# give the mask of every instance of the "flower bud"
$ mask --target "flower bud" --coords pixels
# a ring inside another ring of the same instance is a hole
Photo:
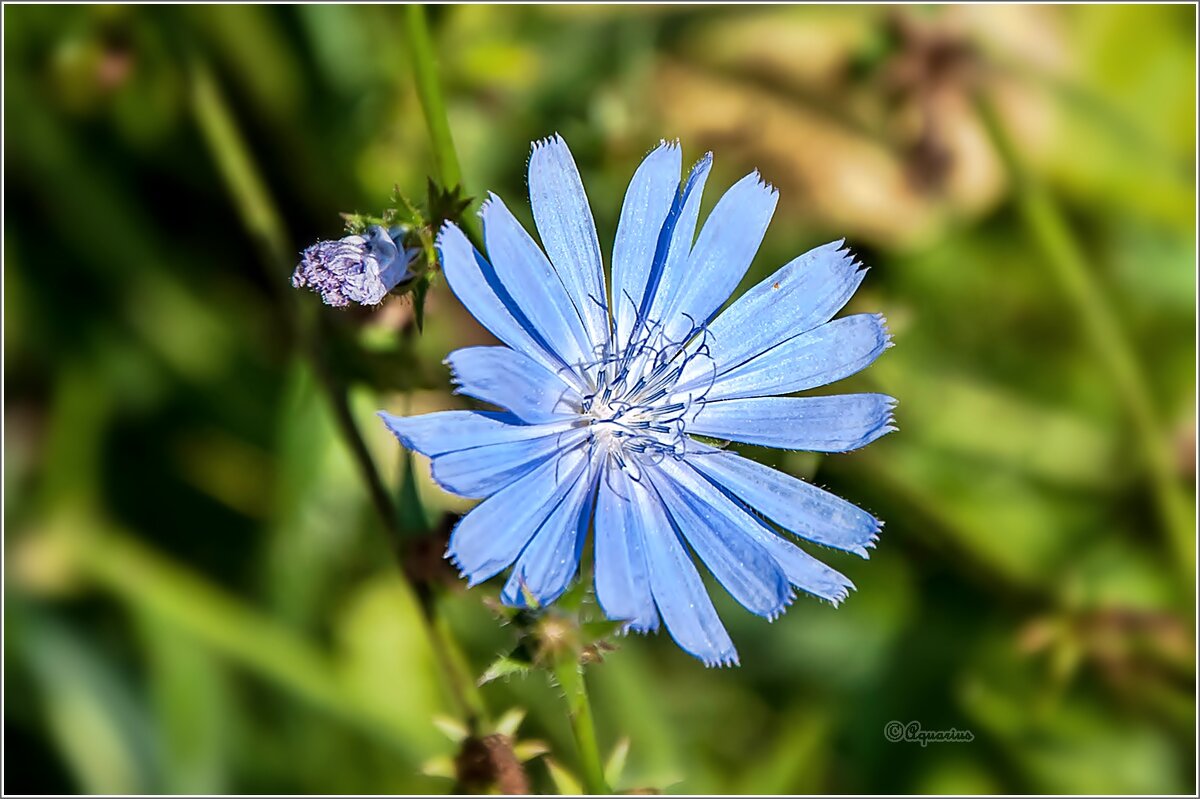
[[[292,278],[292,285],[297,288],[308,287],[319,293],[326,304],[333,306],[345,306],[351,303],[366,305],[378,305],[387,293],[413,276],[409,268],[416,250],[405,250],[401,242],[404,230],[395,227],[390,234],[382,226],[374,225],[361,235],[350,235],[335,241],[320,241],[306,248]]]

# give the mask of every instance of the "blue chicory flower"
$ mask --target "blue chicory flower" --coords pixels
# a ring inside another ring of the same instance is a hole
[[[494,194],[481,209],[488,259],[477,252],[454,224],[443,226],[437,243],[448,284],[469,311],[505,345],[461,348],[447,358],[459,392],[505,409],[501,411],[449,411],[404,418],[380,413],[403,445],[432,458],[432,476],[447,492],[484,500],[456,524],[447,554],[473,586],[514,565],[501,599],[511,606],[553,603],[575,578],[589,528],[594,529],[595,592],[604,613],[635,631],[655,630],[661,620],[680,647],[709,664],[737,664],[737,653],[712,605],[690,553],[748,610],[772,620],[792,602],[794,587],[837,605],[853,586],[848,579],[796,546],[780,529],[811,542],[866,556],[882,525],[872,515],[822,489],[697,438],[718,439],[783,449],[838,452],[860,448],[892,430],[894,399],[880,394],[784,397],[833,382],[868,367],[890,344],[883,317],[873,313],[831,319],[853,295],[865,273],[838,241],[799,256],[717,314],[746,272],[772,217],[778,194],[754,172],[729,189],[694,236],[711,153],[698,161],[682,185],[680,145],[665,142],[644,159],[627,190],[613,249],[611,300],[607,298],[600,246],[581,178],[565,142],[558,136],[534,145],[528,176],[533,214],[544,251]]]
[[[335,241],[319,241],[305,249],[292,277],[292,285],[297,288],[308,287],[319,293],[326,304],[333,306],[345,306],[349,304],[376,305],[395,287],[413,276],[409,268],[416,250],[405,250],[401,240],[405,231],[398,227],[389,231],[378,225],[373,225],[362,235],[350,235]]]

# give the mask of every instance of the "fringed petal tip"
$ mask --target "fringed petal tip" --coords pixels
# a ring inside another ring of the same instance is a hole
[[[459,579],[466,580],[466,585],[468,589],[473,588],[485,582],[495,576],[495,572],[490,572],[482,573],[478,570],[473,574],[464,566],[458,555],[452,551],[452,547],[448,547],[442,557],[456,570]]]
[[[660,627],[660,620],[656,615],[652,622],[646,623],[635,620],[631,620],[624,624],[616,633],[621,636],[626,636],[632,633],[642,635],[658,634]]]
[[[448,561],[455,570],[459,579],[467,579],[467,588],[471,588],[483,581],[474,579],[463,566],[459,558],[449,546],[443,554],[443,559]]]
[[[892,348],[895,344],[892,333],[888,325],[886,317],[880,313],[873,314],[880,326],[880,333],[882,340],[882,350],[886,350]]]
[[[797,596],[796,592],[789,588],[788,593],[779,607],[764,616],[770,624],[779,618],[782,617],[794,602]]]
[[[769,194],[778,196],[779,192],[777,188],[765,178],[756,167],[749,174],[755,178],[756,187],[763,189]]]
[[[894,410],[899,403],[894,397],[879,395],[883,402],[882,409],[884,413],[877,424],[851,445],[839,451],[845,453],[853,452],[864,448],[870,444],[891,433],[899,431],[895,416]]]
[[[737,653],[735,649],[731,649],[711,657],[705,657],[697,655],[702,661],[707,668],[730,668],[740,666],[740,661]]]
[[[859,546],[847,551],[860,557],[865,560],[869,559],[870,555],[869,551],[876,548],[880,538],[880,534],[884,523],[876,518],[874,528],[868,538]]]
[[[677,150],[681,149],[681,143],[679,138],[669,139],[664,138],[659,141],[657,146],[648,151],[643,158],[644,158],[653,152],[660,149]]]
[[[445,274],[447,270],[447,251],[465,254],[469,257],[479,258],[481,256],[459,226],[454,221],[446,220],[438,230],[434,240],[434,248],[440,270]],[[457,242],[448,239],[457,238]],[[465,247],[465,251],[460,248]]]
[[[531,145],[531,155],[541,149],[553,145],[566,147],[566,142],[557,131],[552,134],[542,139],[535,140]]]
[[[461,230],[456,223],[450,220],[445,220],[439,229],[435,238],[435,248],[439,250],[443,247],[443,238],[453,232],[457,232],[461,234]]]
[[[847,578],[842,577],[845,581],[838,591],[832,593],[831,597],[817,597],[823,601],[827,601],[830,605],[836,609],[848,598],[851,592],[857,590],[856,586]]]
[[[899,400],[893,397],[887,397],[886,406],[888,411],[883,430],[880,434],[880,437],[889,433],[900,431],[896,420],[894,410],[899,404]]]
[[[494,206],[504,206],[502,199],[494,192],[488,191],[486,196],[481,203],[476,215],[484,222]]]
[[[846,243],[846,239],[844,237],[827,244],[818,249],[830,248],[841,258],[841,266],[856,274],[870,271],[871,268],[858,258],[852,247]]]

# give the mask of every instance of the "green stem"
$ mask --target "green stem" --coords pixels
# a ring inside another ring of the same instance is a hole
[[[327,333],[328,324],[319,316],[315,332],[311,326],[302,326],[298,334],[314,368],[318,381],[323,387],[331,406],[336,424],[356,463],[378,517],[387,532],[389,541],[397,559],[401,556],[401,536],[394,507],[390,495],[373,459],[350,406],[347,388],[335,375],[329,361],[328,351],[322,344]]]
[[[1019,212],[1028,232],[1039,248],[1108,374],[1132,424],[1153,487],[1154,497],[1168,537],[1168,544],[1190,590],[1194,581],[1195,521],[1189,502],[1175,473],[1170,451],[1147,387],[1146,377],[1116,315],[1093,278],[1081,248],[1052,196],[1024,167],[999,115],[989,99],[981,93],[976,99],[981,118],[1014,183]]]
[[[454,644],[453,634],[444,615],[438,612],[439,592],[427,581],[416,579],[413,584],[422,613],[428,627],[431,646],[451,691],[453,701],[457,705],[470,732],[475,736],[486,723],[487,712],[478,686],[471,676],[470,670],[461,652]],[[411,451],[402,449],[400,455],[400,473],[397,503],[399,510],[397,520],[402,536],[423,535],[427,529],[426,514],[417,488],[414,456]]]
[[[260,244],[262,255],[261,261],[271,284],[283,287],[285,277],[291,265],[287,253],[287,236],[282,219],[257,169],[225,99],[207,67],[194,57],[191,66],[193,109],[203,136],[224,179],[245,226]],[[358,467],[378,516],[394,540],[398,537],[395,515],[390,498],[348,404],[346,388],[335,377],[322,343],[327,335],[326,322],[312,309],[304,307],[290,293],[284,300],[297,336],[330,403],[337,426]]]
[[[201,132],[220,170],[245,226],[262,248],[264,257],[272,270],[270,274],[273,283],[282,281],[283,276],[274,273],[274,267],[287,261],[287,240],[282,219],[270,197],[264,182],[256,169],[227,104],[207,65],[194,57],[190,62],[192,106]]]
[[[451,188],[462,185],[462,177],[440,86],[432,43],[423,5],[410,4],[404,7],[405,21],[404,29],[405,43],[411,58],[417,92],[426,121],[440,180],[444,187]]]
[[[584,787],[588,794],[610,794],[611,790],[606,783],[589,699],[581,665],[573,658],[565,658],[555,666],[555,676],[564,692],[568,710],[568,716],[579,754]]]
[[[423,603],[422,608],[429,627],[431,645],[442,669],[445,673],[455,702],[459,707],[468,728],[473,735],[488,725],[488,712],[477,683],[471,676],[471,669],[462,651],[456,644],[452,630],[444,614],[438,612],[435,598],[428,603]]]
[[[438,182],[446,189],[458,188],[465,194],[466,190],[452,136],[445,104],[438,75],[436,59],[424,7],[419,4],[404,5],[404,39],[411,59],[416,89],[428,130],[438,175]],[[465,233],[477,249],[481,249],[482,238],[474,214],[463,214],[460,220]]]
[[[261,177],[255,168],[248,148],[216,83],[202,61],[192,59],[193,108],[197,122],[247,228],[263,245],[263,264],[270,282],[282,285],[291,264],[287,254],[287,236],[280,216]],[[330,334],[327,321],[315,307],[299,302],[294,293],[289,293],[286,303],[300,345],[329,401],[336,424],[358,467],[379,520],[399,565],[403,551],[403,533],[393,503],[350,407],[347,388],[337,377],[329,362],[329,354],[324,344]],[[443,668],[446,679],[451,681],[451,691],[469,722],[481,717],[483,705],[473,681],[461,679],[461,669]],[[432,607],[423,605],[428,635],[440,658],[449,663],[461,663],[464,659],[448,630],[433,614]]]

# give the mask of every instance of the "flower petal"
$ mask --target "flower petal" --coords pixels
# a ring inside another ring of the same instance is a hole
[[[812,594],[838,605],[854,586],[848,579],[782,537],[719,487],[711,484],[687,462],[665,461],[662,467],[680,489],[686,491],[702,504],[705,519],[727,526],[731,533],[756,544],[786,576],[786,582]],[[771,614],[764,614],[770,618],[782,612],[787,602]]]
[[[712,165],[712,152],[705,154],[692,168],[674,201],[660,232],[653,262],[639,306],[639,317],[643,325],[650,326],[662,322],[687,278],[686,265],[691,253],[703,190]]]
[[[503,443],[520,441],[563,433],[571,429],[575,421],[568,419],[563,421],[538,425],[524,424],[510,413],[474,411],[444,411],[409,417],[400,417],[381,411],[377,414],[406,448],[432,458],[447,453]]]
[[[858,288],[865,273],[842,246],[841,240],[811,250],[790,262],[736,300],[710,324],[707,340],[712,357],[719,366],[740,364],[778,344],[828,321],[841,309]],[[685,373],[684,380],[696,377]]]
[[[439,232],[437,245],[444,274],[451,289],[470,313],[502,342],[528,355],[553,372],[567,365],[522,311],[498,277],[494,268],[470,243],[460,229],[448,221]],[[566,378],[580,387],[584,384],[571,374]]]
[[[704,396],[710,401],[739,398],[788,394],[830,384],[865,369],[891,344],[884,318],[877,314],[859,314],[831,321],[783,342],[739,365],[734,365],[721,371],[714,380],[707,376],[698,379],[694,384],[712,380],[712,387]],[[685,383],[676,390],[690,388]]]
[[[457,392],[506,409],[525,422],[536,423],[560,420],[565,414],[577,414],[582,401],[581,395],[557,374],[551,372],[530,357],[510,348],[481,346],[458,349],[445,360],[452,370],[452,377],[457,387]]]
[[[611,304],[619,349],[623,349],[632,332],[650,276],[663,227],[679,193],[681,164],[681,148],[677,142],[663,142],[645,158],[633,176],[626,193],[616,234],[612,258],[612,291]]]
[[[570,489],[561,502],[545,520],[521,553],[501,593],[503,604],[515,607],[528,607],[530,596],[542,607],[555,601],[567,588],[578,571],[583,546],[586,540],[595,494],[597,472],[593,461],[591,473],[575,472]]]
[[[541,249],[497,195],[490,193],[480,212],[488,255],[497,275],[516,305],[564,364],[577,368],[594,360],[593,347],[574,300],[562,277],[553,267]]]
[[[609,619],[628,621],[630,629],[642,632],[658,627],[658,615],[650,587],[645,538],[648,534],[642,509],[647,503],[659,501],[643,485],[631,480],[624,468],[608,467],[599,484],[595,521],[595,589],[599,604]]]
[[[737,653],[713,606],[697,570],[683,544],[679,532],[666,517],[660,502],[654,501],[647,504],[642,510],[646,517],[645,538],[650,587],[663,622],[670,635],[682,649],[700,659],[707,665],[737,665]]]
[[[686,486],[677,482],[677,476],[690,468],[668,457],[657,469],[647,470],[656,489],[678,529],[682,531],[692,548],[716,578],[741,605],[757,615],[773,618],[785,609],[792,596],[788,582],[770,554],[741,528],[730,523],[729,519],[713,509],[711,499],[718,492],[707,481],[692,478]]]
[[[894,430],[892,410],[896,403],[893,398],[880,394],[853,394],[816,397],[764,397],[705,402],[688,426],[689,433],[769,447],[826,452],[843,452],[859,448]]]
[[[754,521],[759,532],[756,538],[768,550],[784,572],[791,584],[809,594],[827,601],[836,606],[846,599],[855,586],[848,578],[766,527],[751,514],[744,513],[745,517]]]
[[[536,225],[544,247],[583,323],[590,340],[590,351],[596,351],[609,341],[608,313],[604,306],[606,295],[601,251],[591,210],[579,172],[566,142],[558,134],[534,145],[530,159],[528,175],[531,206]]]
[[[442,454],[432,459],[432,477],[443,489],[463,497],[474,498],[488,497],[529,473],[544,461],[581,443],[590,434],[586,428],[575,428],[566,431],[531,439],[497,444]]]
[[[759,248],[777,204],[778,192],[763,181],[755,170],[727,190],[708,216],[682,271],[678,274],[665,277],[675,289],[671,304],[662,314],[668,340],[680,341],[698,325],[706,324],[714,313],[722,306],[744,276]]]
[[[741,498],[747,505],[796,535],[819,544],[851,552],[867,558],[867,549],[875,545],[882,523],[869,513],[835,495],[797,478],[732,452],[710,449],[689,462],[711,482]]]
[[[451,534],[447,555],[473,586],[494,576],[507,567],[517,558],[546,519],[558,510],[569,493],[577,489],[587,460],[578,448],[544,462],[527,475],[494,494],[476,507],[460,520]]]

